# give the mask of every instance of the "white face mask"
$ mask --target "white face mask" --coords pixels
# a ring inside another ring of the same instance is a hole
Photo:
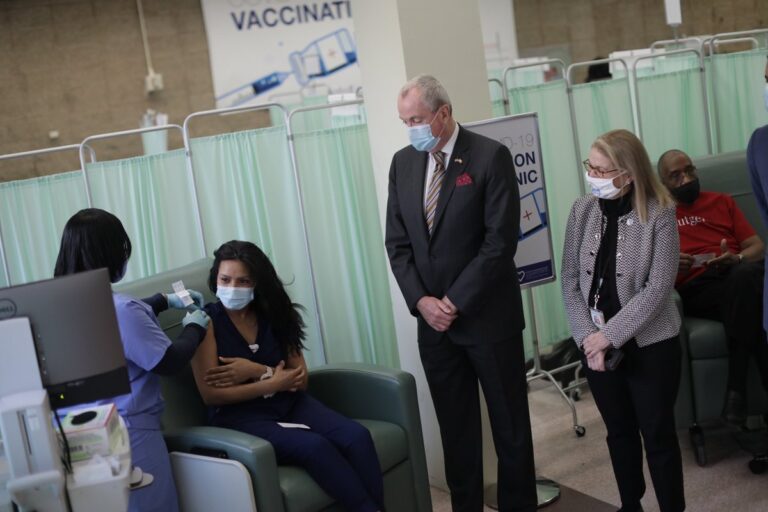
[[[587,182],[591,185],[591,193],[595,196],[602,199],[614,199],[620,195],[623,188],[627,186],[630,182],[625,183],[621,188],[617,188],[613,183],[616,178],[627,173],[623,172],[612,178],[603,178],[591,177],[587,171],[585,174]]]

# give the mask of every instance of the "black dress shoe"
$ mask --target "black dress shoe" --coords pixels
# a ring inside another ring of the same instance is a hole
[[[741,393],[731,390],[729,390],[727,394],[722,416],[723,420],[729,424],[739,427],[743,427],[746,423],[747,417],[746,402],[745,398]]]

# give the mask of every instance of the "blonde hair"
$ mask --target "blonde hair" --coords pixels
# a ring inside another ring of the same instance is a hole
[[[633,199],[633,206],[637,212],[641,222],[645,223],[648,219],[648,201],[654,199],[658,202],[661,208],[671,207],[675,204],[671,196],[654,171],[648,155],[641,141],[632,132],[622,129],[607,132],[599,136],[591,146],[608,158],[619,169],[626,171],[632,178],[634,186]]]

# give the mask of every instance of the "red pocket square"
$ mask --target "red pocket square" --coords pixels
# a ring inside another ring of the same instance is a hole
[[[473,182],[472,178],[469,174],[465,172],[457,177],[456,182],[456,187],[469,185],[473,184]]]

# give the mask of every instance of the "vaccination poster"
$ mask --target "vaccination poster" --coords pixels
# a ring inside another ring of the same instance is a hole
[[[299,103],[303,97],[354,92],[361,83],[354,38],[351,0],[316,1],[296,0],[201,0],[204,21],[207,35],[215,98],[217,108],[232,107],[271,102],[290,104]]]
[[[520,197],[520,224],[515,262],[521,287],[531,287],[555,280],[553,252],[542,161],[537,114],[531,113],[504,117],[463,125],[470,130],[498,141],[508,148],[512,156],[514,167],[510,172],[515,172],[518,184]]]

